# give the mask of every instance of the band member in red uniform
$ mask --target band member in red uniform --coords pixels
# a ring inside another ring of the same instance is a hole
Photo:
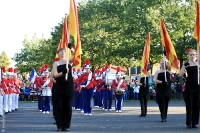
[[[48,71],[49,67],[48,64],[45,64],[44,68],[45,68],[44,72],[44,76],[41,81],[41,83],[42,87],[41,85],[42,93],[42,104],[43,102],[42,112],[45,113],[49,114],[50,110],[50,104],[51,92],[52,82],[50,81],[49,74],[49,69]]]
[[[42,111],[43,106],[42,99],[42,91],[41,87],[42,87],[41,81],[44,75],[43,72],[44,72],[44,68],[42,67],[39,68],[40,76],[41,77],[36,77],[34,85],[35,83],[36,85],[37,90],[38,88],[38,94],[41,94],[39,95],[38,96],[38,107],[39,111],[43,112]]]
[[[2,80],[2,88],[5,94],[3,97],[3,107],[6,115],[8,112],[8,98],[9,90],[8,92],[7,81],[8,83],[7,79],[5,66],[2,66],[2,70],[3,74],[2,77],[3,75]]]
[[[82,88],[83,94],[84,98],[83,96],[84,102],[84,115],[92,115],[92,100],[94,91],[95,83],[96,85],[95,78],[96,78],[92,73],[90,70],[91,66],[90,68],[90,63],[89,59],[87,59],[85,60],[85,64],[84,68],[86,72],[81,75],[77,80],[78,80],[78,83],[79,81],[81,85],[80,87]]]
[[[0,67],[0,117],[4,116],[3,115],[3,97],[5,94],[4,89],[3,91],[2,84],[3,74],[2,67]]]
[[[115,98],[116,96],[115,104],[116,112],[122,112],[123,96],[123,92],[125,91],[126,85],[123,79],[121,79],[121,71],[120,67],[117,67],[117,74],[116,72],[117,77],[115,81],[114,79],[113,82],[111,86],[111,87],[115,92]]]
[[[15,67],[14,71],[14,75],[13,73],[14,79],[13,78],[14,82],[14,85],[15,89],[14,87],[15,91],[15,98],[14,96],[15,99],[14,100],[13,109],[18,110],[18,102],[20,90],[21,87],[22,89],[22,84],[20,79],[17,78],[17,70]]]
[[[13,74],[13,68],[12,67],[8,69],[8,73],[7,84],[6,84],[8,88],[9,93],[8,96],[8,112],[11,113],[12,112],[12,108],[13,102],[12,104],[13,99],[13,95],[14,91],[13,93],[14,88],[12,76]]]
[[[104,98],[105,97],[104,103],[105,109],[105,111],[112,111],[112,106],[113,92],[113,88],[112,90],[111,86],[105,85],[105,89],[106,87],[105,94]],[[106,64],[105,69],[106,69],[106,73],[108,73],[110,70],[109,66],[110,65]],[[103,83],[105,84],[105,82]]]

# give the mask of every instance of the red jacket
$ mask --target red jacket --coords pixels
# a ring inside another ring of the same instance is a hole
[[[121,80],[124,80],[122,79],[115,79],[117,80],[113,80],[111,87],[113,90],[116,89],[116,88]],[[120,86],[119,88],[121,89],[125,89],[126,87],[126,83],[123,81]]]
[[[86,85],[88,80],[88,77],[90,73],[83,73],[77,80],[78,83],[79,81],[80,85]],[[94,88],[96,84],[97,84],[95,80],[96,78],[92,73],[92,77],[90,83],[85,87],[83,88],[90,89]]]

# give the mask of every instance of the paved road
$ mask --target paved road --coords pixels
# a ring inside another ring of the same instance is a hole
[[[125,101],[124,104],[122,113],[115,113],[114,111],[110,112],[106,112],[103,110],[98,108],[94,108],[92,116],[85,116],[79,111],[73,110],[73,114],[71,128],[69,132],[76,133],[136,133],[200,133],[200,126],[196,129],[190,129],[186,128],[185,123],[185,109],[183,101],[170,101],[169,111],[168,116],[167,122],[162,123],[160,119],[160,115],[157,104],[153,101],[148,101],[148,113],[147,117],[142,118],[138,117],[140,113],[139,101]],[[0,126],[1,132],[10,133],[52,133],[56,132],[56,125],[53,124],[54,120],[52,116],[52,113],[48,114],[43,114],[37,110],[37,102],[20,102],[19,106],[20,106],[19,110],[8,114],[0,118],[1,120]]]

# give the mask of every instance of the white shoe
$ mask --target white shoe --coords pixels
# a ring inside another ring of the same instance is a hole
[[[87,114],[90,116],[93,114],[89,113]]]
[[[123,111],[121,110],[117,111],[121,113]]]
[[[94,107],[98,107],[100,106],[96,106]]]
[[[34,102],[33,100],[32,102]]]
[[[108,111],[112,111],[112,109],[108,109]]]
[[[81,113],[85,112],[83,111],[82,109]]]
[[[120,110],[116,110],[117,114],[119,111]]]
[[[42,112],[42,110],[38,110],[41,112]]]
[[[78,110],[80,109],[75,109]]]
[[[49,114],[49,111],[46,111],[47,114]]]
[[[86,113],[84,113],[84,115],[89,115]]]
[[[45,114],[45,111],[41,112]]]
[[[105,109],[105,111],[108,111],[108,109]]]

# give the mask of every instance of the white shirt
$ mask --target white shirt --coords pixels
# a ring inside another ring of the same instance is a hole
[[[135,86],[134,89],[134,93],[137,92],[135,93],[139,93],[140,86]]]

